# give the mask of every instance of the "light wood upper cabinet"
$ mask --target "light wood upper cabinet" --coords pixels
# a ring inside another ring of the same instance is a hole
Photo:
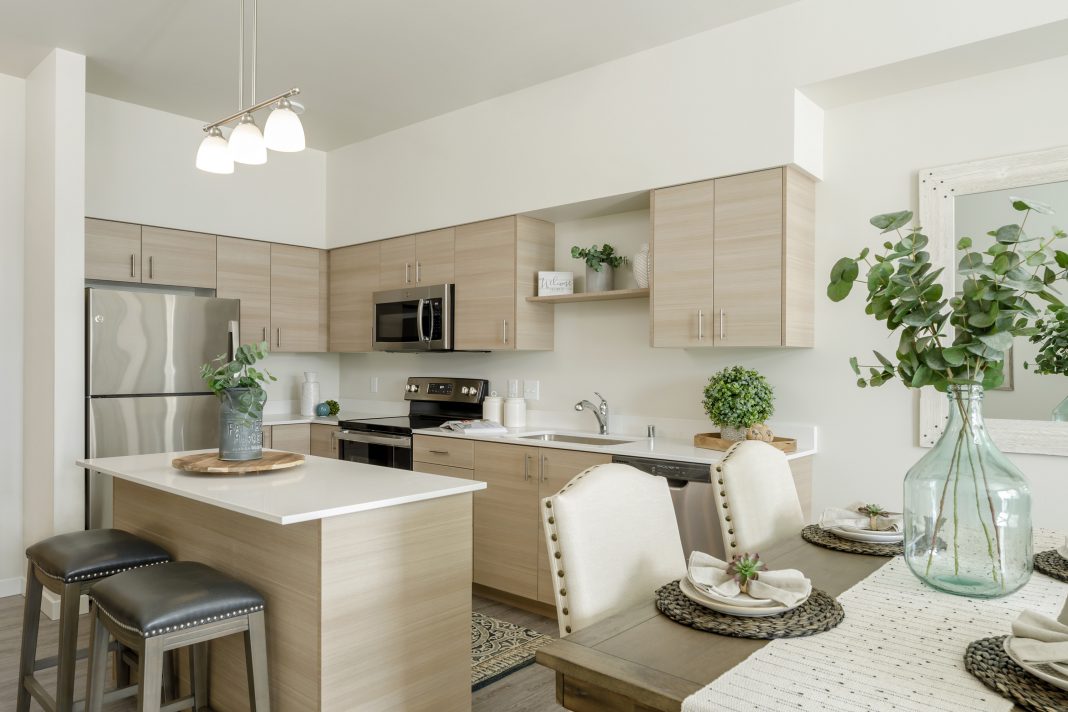
[[[551,223],[520,216],[511,216],[460,226],[455,229],[455,340],[457,350],[551,350],[553,345],[553,305],[528,303],[526,297],[535,295],[538,270],[553,270],[555,230]]]
[[[656,190],[653,194],[653,249],[651,291],[651,325],[653,346],[695,347],[718,346],[811,346],[813,342],[814,278],[814,181],[794,167],[784,167]]]
[[[539,452],[539,501],[558,492],[577,475],[594,465],[610,463],[612,458],[606,454],[557,449],[541,448]],[[555,576],[548,553],[539,508],[538,513],[538,600],[544,603],[555,604],[554,583],[559,577]]]
[[[299,247],[275,243],[270,245],[271,263],[270,287],[271,299],[269,340],[272,350],[290,352],[326,352],[326,332],[325,315],[327,300],[324,271],[328,268],[325,252],[313,248]]]
[[[145,226],[141,230],[142,283],[216,289],[216,235]]]
[[[329,350],[333,352],[355,353],[372,351],[373,341],[373,311],[372,294],[379,289],[380,261],[380,242],[372,242],[331,250],[329,265]]]
[[[474,480],[487,482],[488,488],[474,494],[474,555],[473,578],[475,583],[531,599],[538,597],[538,483],[539,449],[534,447],[477,442],[474,446]]]
[[[379,290],[401,289],[415,284],[416,242],[416,236],[410,235],[380,241],[380,267]]]
[[[652,195],[651,217],[653,230],[650,292],[652,345],[659,347],[689,347],[714,345],[712,336],[714,240],[715,181],[711,180],[655,190]]]
[[[454,251],[455,231],[453,227],[415,235],[415,284],[425,286],[454,283]]]
[[[85,218],[85,277],[91,279],[139,283],[141,279],[141,226],[134,224]]]
[[[217,240],[217,297],[240,299],[240,326],[241,344],[269,342],[270,314],[271,246],[267,243],[251,240],[219,236]]]

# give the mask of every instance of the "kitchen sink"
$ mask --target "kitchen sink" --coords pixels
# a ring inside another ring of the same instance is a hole
[[[549,432],[530,435],[520,436],[518,439],[543,441],[548,442],[560,442],[576,444],[607,446],[625,444],[635,442],[632,440],[624,440],[601,436],[588,436]]]

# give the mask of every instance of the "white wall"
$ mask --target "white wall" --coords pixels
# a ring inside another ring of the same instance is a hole
[[[203,134],[200,121],[88,93],[86,97],[86,216],[322,248],[325,238],[325,153],[311,149],[293,154],[270,152],[267,164],[259,166],[237,165],[233,175],[208,174],[195,168],[194,159]]]
[[[22,516],[22,402],[23,262],[25,132],[25,80],[0,74],[0,104],[6,108],[0,115],[0,242],[0,322],[5,333],[0,345],[0,400],[5,406],[0,412],[0,598],[17,592],[18,578],[23,575]]]
[[[857,499],[876,500],[898,507],[903,474],[926,451],[916,446],[915,394],[895,383],[876,389],[856,389],[847,358],[886,345],[885,327],[864,315],[860,297],[834,305],[821,296],[816,302],[817,347],[804,350],[682,350],[649,348],[646,302],[581,303],[556,307],[556,350],[551,353],[506,354],[350,355],[342,357],[342,390],[347,398],[395,400],[407,375],[465,375],[489,377],[499,390],[509,377],[541,379],[542,399],[537,408],[565,413],[575,401],[596,388],[609,399],[614,413],[650,418],[701,418],[701,385],[716,370],[737,362],[763,371],[777,390],[777,420],[817,424],[821,452],[816,464],[815,507]],[[1064,144],[1068,98],[1052,90],[1068,70],[1068,60],[1063,58],[827,111],[825,131],[825,180],[817,188],[817,288],[822,296],[825,276],[836,259],[878,239],[867,218],[875,214],[916,205],[916,172],[922,168]],[[1061,504],[1068,499],[1068,467],[1063,457],[1013,456],[1032,481],[1035,496],[1035,521],[1042,526],[1062,526]],[[641,213],[632,213],[628,228],[605,219],[557,226],[561,237],[582,235],[587,243],[618,237],[631,243],[640,232]],[[368,393],[369,376],[381,377],[379,394]],[[1022,107],[1016,112],[990,111],[991,106]],[[565,175],[574,167],[561,162],[558,171]],[[571,243],[558,238],[558,254]]]

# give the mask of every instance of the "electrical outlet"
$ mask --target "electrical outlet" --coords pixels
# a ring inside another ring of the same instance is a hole
[[[540,382],[537,380],[524,380],[523,386],[524,390],[524,398],[527,400],[539,400],[540,396]]]
[[[369,388],[371,393],[378,393],[379,389],[379,378],[376,376],[370,376]]]

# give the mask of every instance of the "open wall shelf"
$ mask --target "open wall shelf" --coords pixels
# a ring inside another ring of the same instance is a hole
[[[649,288],[628,289],[558,295],[526,297],[528,302],[541,303],[563,303],[628,299],[649,298]]]

